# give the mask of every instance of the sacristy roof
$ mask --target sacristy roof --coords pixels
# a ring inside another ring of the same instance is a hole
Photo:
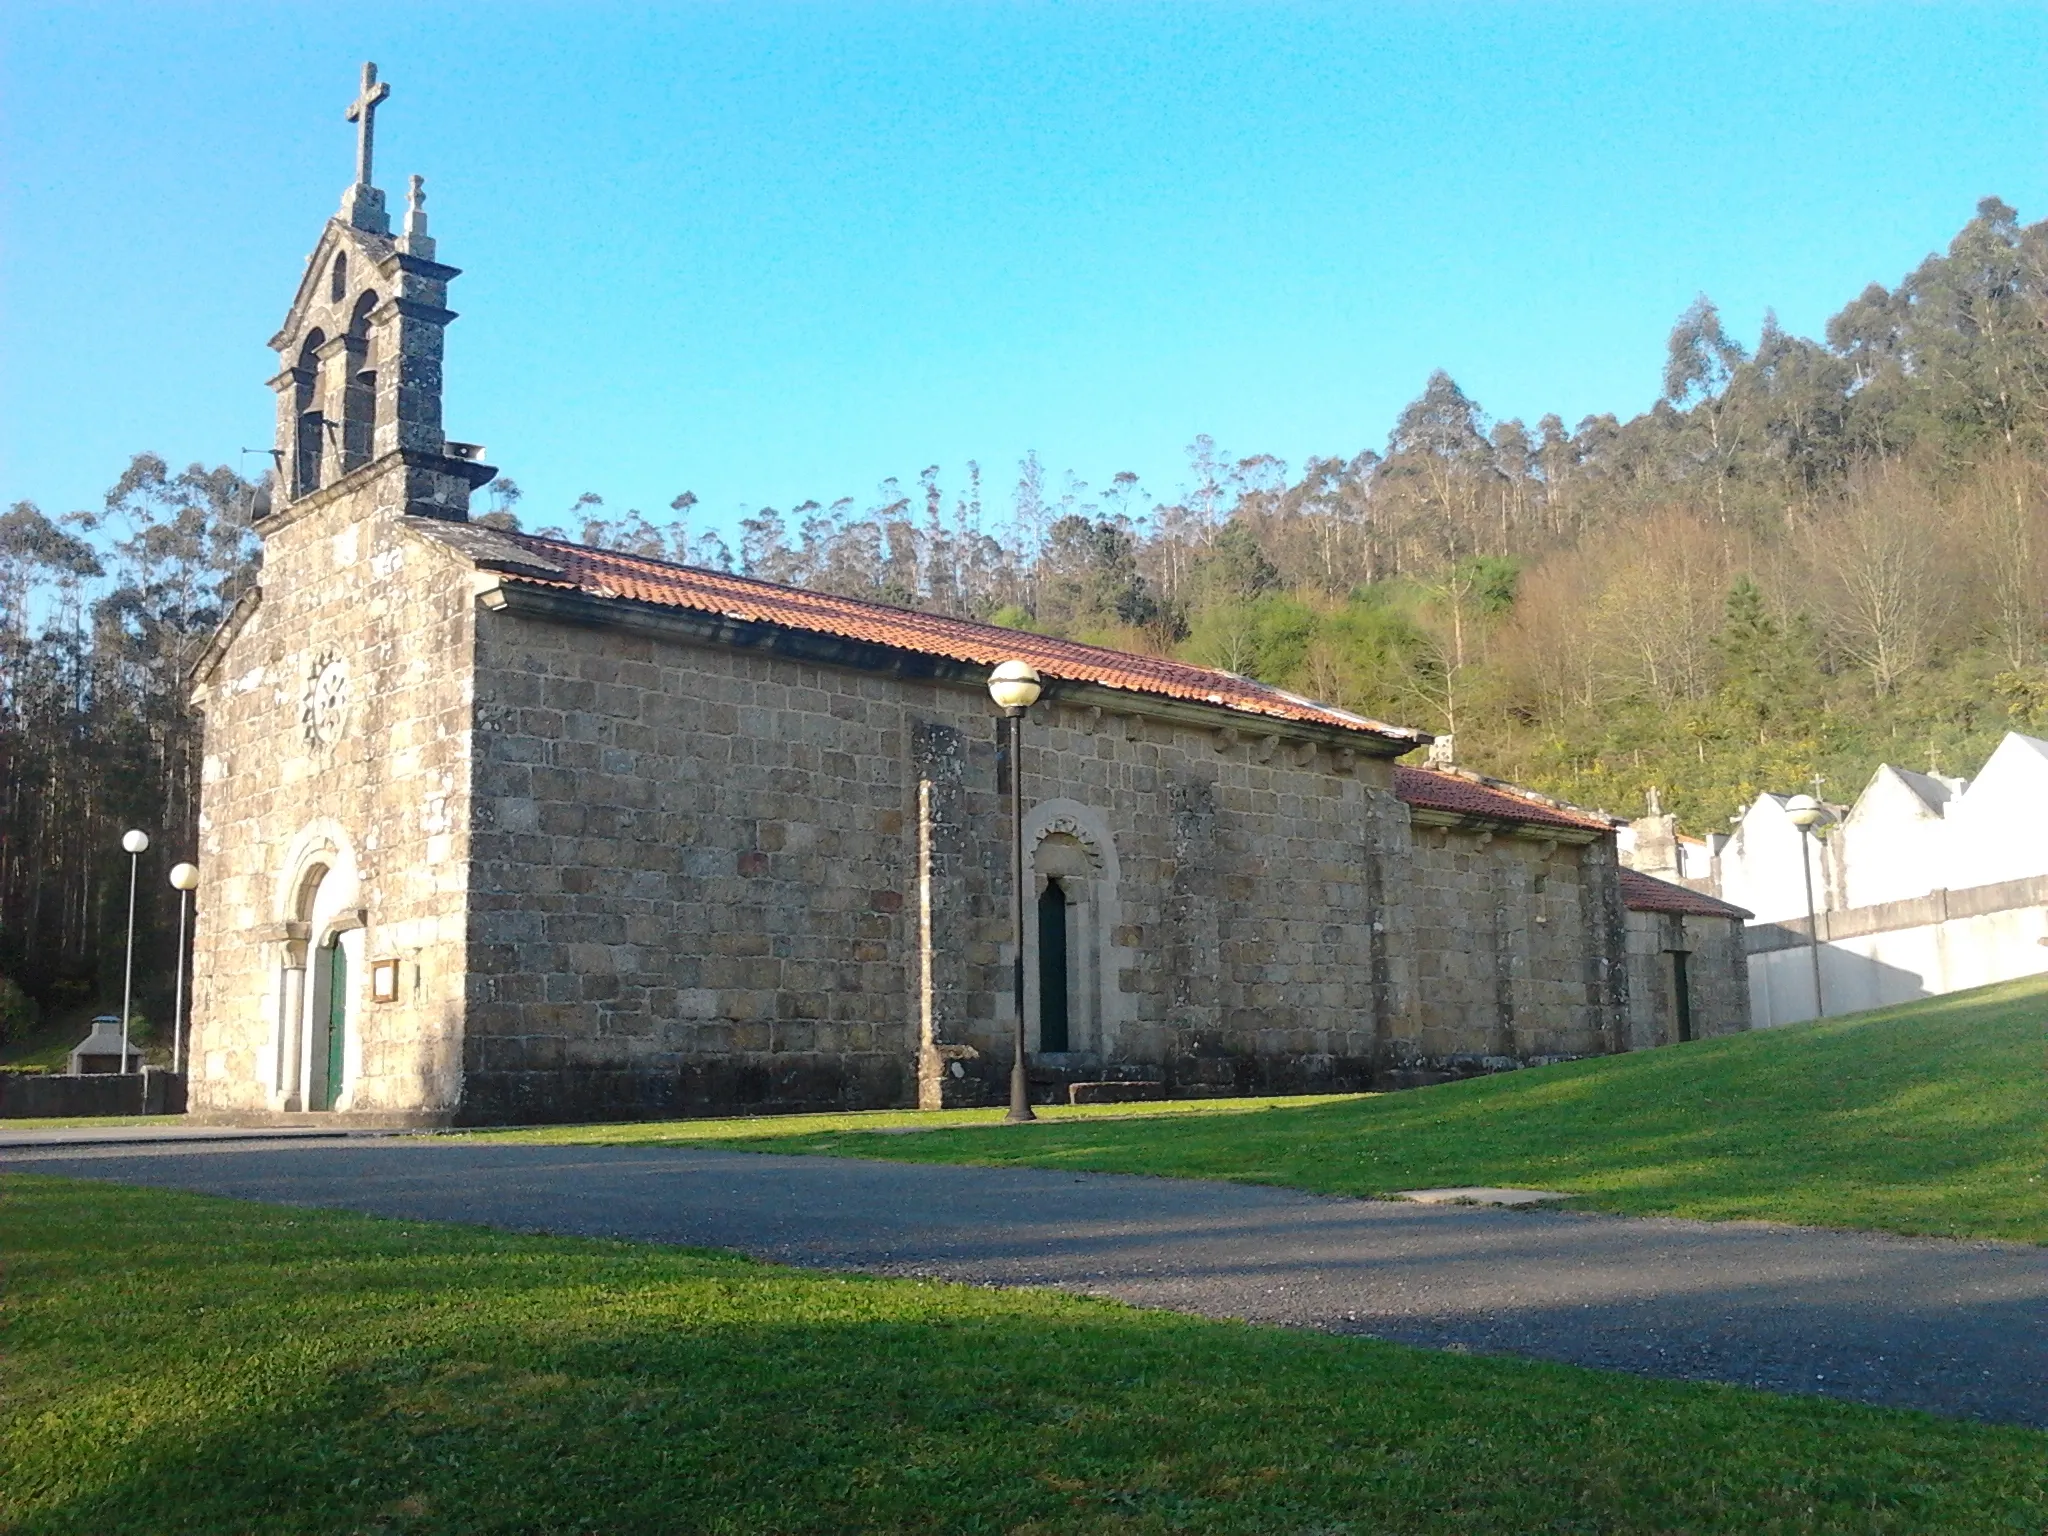
[[[1740,921],[1750,919],[1754,914],[1743,908],[1708,895],[1624,867],[1619,870],[1621,892],[1625,906],[1630,910],[1679,915],[1728,918]]]
[[[1461,770],[1430,769],[1397,765],[1394,771],[1394,788],[1400,799],[1413,806],[1460,815],[1482,817],[1521,824],[1606,832],[1615,829],[1617,819],[1557,801],[1529,790]]]

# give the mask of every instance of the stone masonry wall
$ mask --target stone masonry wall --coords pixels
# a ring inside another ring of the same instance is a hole
[[[993,712],[980,690],[627,629],[487,611],[478,616],[474,856],[462,1118],[476,1122],[1001,1101],[1010,1058],[1009,854]],[[1384,762],[1337,763],[1328,747],[1151,715],[1048,698],[1029,717],[1022,772],[1028,825],[1067,842],[1081,912],[1104,929],[1074,938],[1075,964],[1090,967],[1068,1052],[1033,1056],[1035,1094],[1099,1076],[1155,1078],[1179,1094],[1364,1088],[1617,1048],[1624,980],[1611,848],[1410,828]]]
[[[1639,1049],[1674,1043],[1680,1039],[1675,990],[1676,972],[1671,959],[1672,951],[1685,951],[1693,1039],[1700,1039],[1743,1031],[1751,1028],[1748,968],[1742,923],[1734,919],[1637,911],[1628,912],[1630,1049]]]
[[[1398,871],[1402,893],[1394,900],[1404,942],[1387,1076],[1389,1086],[1410,1086],[1552,1058],[1597,1054],[1613,1049],[1614,1009],[1603,992],[1604,968],[1598,963],[1607,945],[1619,950],[1620,934],[1608,935],[1602,889],[1613,881],[1612,864],[1599,859],[1603,847],[1444,826],[1416,825],[1409,829]]]
[[[627,632],[487,612],[479,618],[475,860],[464,1118],[487,1120],[996,1100],[1010,1056],[1008,851],[995,759],[996,717],[980,691]],[[1384,764],[1339,772],[1326,749],[1229,739],[1197,726],[1047,703],[1033,710],[1025,745],[1025,803],[1072,802],[1099,815],[1114,844],[1117,924],[1095,961],[1111,967],[1096,1040],[1040,1067],[1041,1089],[1135,1063],[1183,1092],[1366,1086],[1378,1049],[1367,827],[1382,812]]]
[[[266,531],[261,601],[212,669],[204,690],[205,742],[194,975],[191,1105],[198,1112],[246,1112],[298,1107],[275,1089],[285,970],[323,937],[295,926],[294,860],[352,863],[365,927],[352,934],[347,1067],[339,1109],[431,1119],[451,1115],[459,1098],[469,829],[470,652],[474,605],[469,567],[443,547],[413,534],[401,514],[407,475],[388,458],[299,503]],[[309,744],[306,715],[313,678],[333,662],[346,674],[345,704],[332,745]],[[401,991],[395,1002],[371,1003],[368,961],[398,959]]]

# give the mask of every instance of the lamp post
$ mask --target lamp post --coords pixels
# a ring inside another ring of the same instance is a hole
[[[121,1025],[122,1042],[121,1073],[130,1072],[130,1028],[132,997],[133,951],[139,856],[150,847],[150,839],[143,830],[133,829],[123,834],[122,847],[131,855],[131,880],[128,913],[123,1002]]]
[[[1000,663],[989,676],[988,687],[991,698],[1001,708],[1008,723],[1012,880],[1013,994],[1015,1014],[1014,1046],[1007,1123],[1023,1123],[1036,1120],[1029,1101],[1025,1040],[1024,875],[1021,791],[1021,730],[1026,711],[1040,696],[1043,687],[1039,673],[1027,663],[1013,660]]]
[[[1802,866],[1809,923],[1810,954],[1817,1018],[1825,1018],[1824,997],[1817,917],[1814,898],[1811,865],[1811,847],[1814,827],[1829,818],[1826,808],[1813,796],[1799,793],[1786,801],[1787,816],[1800,829]]]
[[[170,885],[180,893],[176,988],[174,992],[173,1073],[183,1070],[182,1046],[183,1030],[182,1008],[186,953],[186,940],[190,895],[198,883],[200,873],[192,863],[182,862],[173,867],[169,876]]]

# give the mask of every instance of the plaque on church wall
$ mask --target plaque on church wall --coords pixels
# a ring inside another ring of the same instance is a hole
[[[371,983],[372,1001],[379,1003],[390,1003],[398,1000],[400,963],[397,959],[374,960],[371,969]]]

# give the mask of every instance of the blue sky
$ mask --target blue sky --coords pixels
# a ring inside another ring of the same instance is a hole
[[[31,498],[52,513],[93,504],[136,449],[216,464],[270,442],[269,337],[352,170],[352,133],[340,116],[369,57],[394,89],[378,121],[378,180],[399,204],[406,174],[423,173],[442,258],[457,266],[446,419],[524,487],[529,525],[559,517],[583,490],[652,512],[685,487],[727,528],[740,508],[871,493],[881,478],[979,459],[999,503],[1026,449],[1098,486],[1131,468],[1156,498],[1177,492],[1193,435],[1288,459],[1382,446],[1395,412],[1442,366],[1496,416],[1636,412],[1653,399],[1670,322],[1702,290],[1752,339],[1766,307],[1809,335],[1867,281],[1894,282],[1995,192],[2038,219],[2048,158],[2048,8],[1899,6],[389,5],[14,4],[0,19],[0,498]]]

